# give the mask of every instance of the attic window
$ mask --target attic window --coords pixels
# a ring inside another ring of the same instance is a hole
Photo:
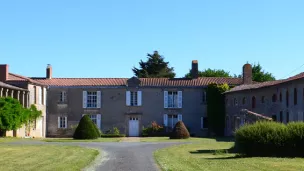
[[[243,97],[242,104],[245,105],[246,103],[246,97]]]
[[[252,108],[254,109],[256,106],[256,99],[254,95],[252,98]]]

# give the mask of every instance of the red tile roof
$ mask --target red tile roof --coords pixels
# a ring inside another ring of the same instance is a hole
[[[8,74],[8,78],[7,82],[17,82],[15,81],[22,82],[29,82],[31,83],[40,85],[44,85],[42,82],[38,81],[35,80],[27,77],[11,73]]]
[[[247,90],[256,89],[261,88],[268,87],[284,83],[300,79],[303,79],[304,77],[304,72],[301,73],[296,75],[288,78],[286,79],[278,80],[274,81],[270,81],[259,83],[254,84],[242,85],[232,88],[231,90],[226,92],[227,93],[240,91]]]
[[[242,84],[242,79],[238,78],[232,78],[210,77],[201,77],[197,79],[196,79],[174,78],[176,79],[162,78],[140,78],[139,80],[141,81],[140,86],[174,86],[172,87],[179,86],[187,86],[191,87],[196,86],[205,86],[211,83],[215,83],[219,84],[226,83],[230,85],[238,85]],[[127,84],[127,80],[130,78],[54,78],[50,79],[40,78],[31,78],[42,83],[49,86],[126,86]]]

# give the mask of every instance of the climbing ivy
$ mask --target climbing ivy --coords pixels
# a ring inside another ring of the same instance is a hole
[[[229,90],[229,85],[227,84],[222,84],[218,85],[218,84],[213,83],[208,85],[207,92],[207,112],[209,128],[209,132],[211,135],[222,136],[224,135],[225,123],[225,98],[223,93],[228,90]]]

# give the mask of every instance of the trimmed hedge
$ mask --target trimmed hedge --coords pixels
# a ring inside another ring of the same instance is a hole
[[[126,135],[124,134],[102,134],[101,137],[104,138],[115,138],[126,137]]]
[[[80,121],[74,133],[73,138],[76,139],[98,139],[96,138],[100,137],[99,131],[97,131],[98,128],[96,126],[89,117],[88,115],[84,115]]]
[[[186,127],[182,121],[178,121],[175,126],[170,136],[170,139],[188,139],[190,136],[189,132]]]
[[[243,155],[250,156],[265,156],[273,157],[271,156],[284,157],[304,157],[304,122],[295,122],[285,125],[281,123],[265,121],[261,121],[255,123],[251,125],[246,125],[237,130],[235,136],[236,140],[235,145],[235,151]]]

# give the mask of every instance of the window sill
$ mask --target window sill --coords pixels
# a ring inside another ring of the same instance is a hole
[[[168,107],[166,108],[164,109],[181,109],[183,108],[173,107]]]

